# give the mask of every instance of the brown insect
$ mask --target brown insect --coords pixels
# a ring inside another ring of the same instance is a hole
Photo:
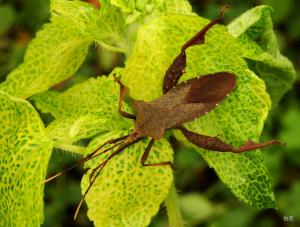
[[[107,159],[92,170],[90,177],[90,184],[82,198],[75,213],[76,217],[85,197],[103,168],[113,157],[121,152],[129,146],[138,142],[147,137],[151,137],[151,140],[144,152],[140,160],[141,166],[169,166],[173,169],[176,169],[171,162],[167,161],[159,163],[146,163],[148,156],[155,141],[161,139],[164,135],[165,131],[173,129],[177,129],[181,131],[187,140],[199,147],[212,151],[240,153],[268,146],[272,144],[281,144],[276,140],[261,143],[257,143],[250,140],[246,141],[243,146],[236,148],[218,138],[199,134],[188,130],[182,124],[186,123],[205,115],[214,108],[234,90],[236,85],[235,79],[235,75],[229,72],[221,72],[200,76],[177,84],[180,78],[184,73],[186,65],[186,49],[192,46],[205,43],[205,35],[211,27],[220,22],[223,15],[223,11],[221,11],[220,17],[210,22],[199,32],[182,46],[179,54],[174,60],[166,72],[163,82],[163,95],[160,97],[150,102],[146,102],[139,100],[134,100],[133,108],[136,115],[122,111],[122,101],[128,89],[115,77],[120,86],[119,106],[118,108],[119,112],[123,117],[135,120],[135,127],[132,132],[128,135],[113,139],[106,142],[91,153],[82,159],[73,166],[49,178],[44,182],[47,182],[57,177],[75,167],[97,156],[112,150],[117,147],[117,149],[110,154]],[[110,143],[112,145],[108,148],[98,153],[102,148]]]

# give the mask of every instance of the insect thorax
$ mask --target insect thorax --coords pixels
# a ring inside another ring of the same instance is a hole
[[[162,138],[164,134],[165,128],[166,114],[167,110],[150,104],[146,102],[142,101],[135,101],[134,104],[134,108],[136,112],[135,131],[140,136],[148,136],[156,140]]]

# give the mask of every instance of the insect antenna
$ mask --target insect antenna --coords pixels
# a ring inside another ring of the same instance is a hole
[[[124,144],[123,140],[121,141],[120,141],[117,143],[116,143],[112,146],[97,154],[92,157],[94,158],[100,155],[108,152],[109,151],[110,151],[116,147],[122,144],[123,142]],[[97,170],[100,165],[91,171],[93,172],[90,174],[90,182],[91,180],[91,179],[94,174]]]
[[[128,147],[142,140],[144,138],[138,138],[132,141],[126,142],[115,151],[111,154],[109,156],[106,160],[101,163],[94,169],[93,168],[93,173],[94,173],[98,170],[99,170],[95,176],[91,181],[90,179],[90,183],[83,196],[82,196],[80,201],[78,205],[74,216],[74,220],[75,220],[78,214],[81,207],[86,196],[89,191],[102,170],[108,162],[108,161]]]
[[[127,139],[129,135],[128,135],[109,140],[104,143],[92,152],[85,157],[81,159],[75,164],[69,167],[63,171],[56,174],[48,178],[42,182],[44,184],[62,175],[80,165],[86,162],[103,153],[107,152],[107,149],[102,152],[98,154],[95,154],[100,150],[104,147],[104,146],[108,144],[112,144],[117,143],[117,145],[116,146],[120,144],[123,140]],[[113,147],[115,147],[114,145]]]

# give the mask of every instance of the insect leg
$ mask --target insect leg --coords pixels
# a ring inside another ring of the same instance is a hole
[[[212,137],[199,134],[192,132],[181,126],[181,127],[178,128],[184,135],[188,140],[197,146],[208,150],[223,152],[227,152],[240,153],[247,151],[253,150],[269,146],[273,144],[281,144],[281,142],[277,140],[271,140],[266,142],[258,143],[254,142],[250,140],[246,141],[241,147],[235,148],[231,145],[226,143],[220,139],[216,137]]]
[[[204,44],[205,42],[205,36],[206,34],[209,30],[211,28],[215,25],[219,23],[222,19],[224,15],[225,10],[229,7],[226,6],[221,9],[219,17],[215,19],[210,22],[203,28],[194,36],[182,46],[181,51],[183,52],[189,47],[200,44]]]
[[[209,23],[201,30],[194,36],[181,47],[181,51],[179,55],[175,58],[173,62],[169,67],[165,74],[163,82],[163,93],[165,93],[174,87],[175,87],[179,80],[181,76],[185,73],[186,63],[186,55],[185,50],[189,47],[200,44],[204,44],[205,42],[205,36],[209,29],[222,20],[224,12],[227,7],[223,7],[221,10],[220,15],[219,17],[213,20]]]
[[[176,169],[172,162],[168,161],[163,162],[159,163],[145,164],[145,162],[146,162],[149,155],[151,149],[155,141],[156,140],[152,139],[151,140],[143,154],[141,159],[140,161],[143,166],[161,166],[168,165],[175,171]]]
[[[123,117],[131,119],[136,119],[136,116],[127,112],[123,111],[122,110],[122,103],[125,96],[128,91],[128,88],[125,86],[123,84],[119,79],[120,78],[117,78],[114,74],[115,80],[120,86],[120,92],[119,99],[118,104],[119,102],[118,109],[119,112]]]
[[[93,158],[94,158],[110,151],[116,147],[122,144],[123,142],[124,141],[120,141],[116,143],[103,151],[102,151],[99,153],[94,155]],[[90,175],[90,183],[91,181],[91,180],[96,172],[97,172],[98,168],[97,166],[94,170],[93,168],[92,171]]]

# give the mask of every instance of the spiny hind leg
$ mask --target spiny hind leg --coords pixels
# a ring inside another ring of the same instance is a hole
[[[243,145],[235,149],[232,145],[228,144],[220,139],[216,137],[212,137],[199,134],[188,130],[182,126],[178,128],[190,142],[194,144],[199,147],[209,150],[221,152],[227,152],[240,153],[257,149],[262,148],[269,146],[273,144],[281,144],[281,142],[277,140],[271,140],[266,142],[258,143],[254,142],[250,140],[246,141]]]
[[[205,36],[206,34],[209,30],[211,28],[222,20],[226,6],[221,9],[220,15],[219,17],[213,20],[204,27],[194,36],[181,47],[181,51],[179,55],[175,58],[173,62],[169,67],[165,74],[163,82],[163,93],[165,93],[171,89],[176,86],[181,76],[185,73],[186,63],[186,55],[185,50],[190,47],[195,45],[204,44],[205,42]]]

